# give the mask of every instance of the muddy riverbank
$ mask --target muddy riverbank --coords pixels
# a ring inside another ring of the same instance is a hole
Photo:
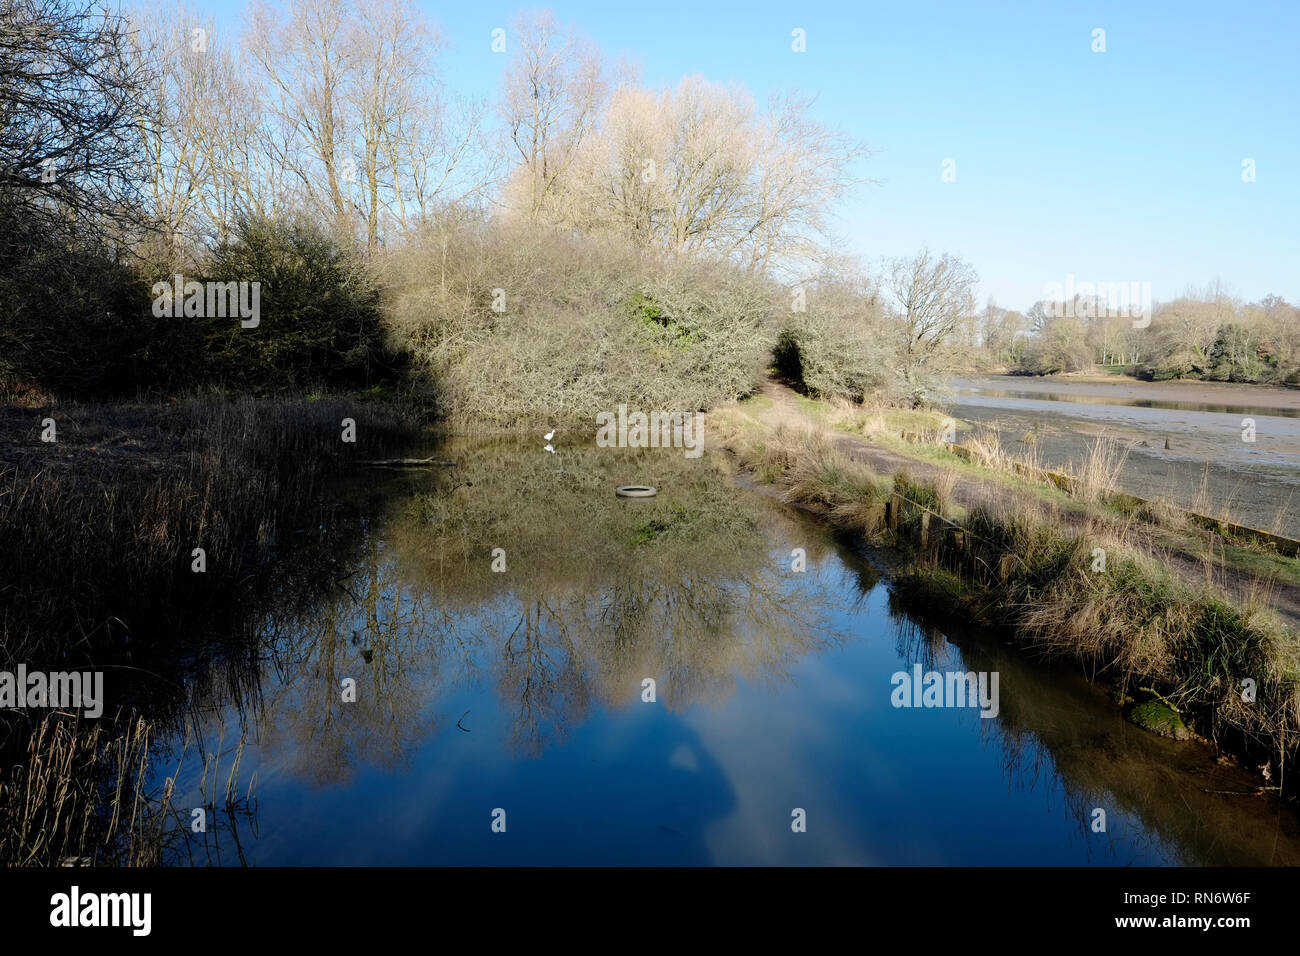
[[[1113,381],[1061,378],[1035,379],[1013,376],[980,376],[957,379],[952,407],[953,416],[978,428],[993,429],[1004,447],[1022,453],[1031,450],[1045,467],[1066,469],[1083,460],[1096,437],[1103,435],[1119,440],[1128,450],[1118,481],[1124,491],[1291,537],[1300,537],[1300,416],[1300,392],[1279,388],[1199,382],[1146,383],[1118,377]]]

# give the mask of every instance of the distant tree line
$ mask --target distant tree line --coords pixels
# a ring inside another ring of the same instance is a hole
[[[984,364],[1029,374],[1049,374],[1081,370],[1097,366],[1126,370],[1148,380],[1183,378],[1233,382],[1300,385],[1300,308],[1273,294],[1255,302],[1244,302],[1228,294],[1218,282],[1202,290],[1190,290],[1175,300],[1152,304],[1147,324],[1144,316],[1108,314],[1117,310],[1105,300],[1061,302],[1039,301],[1025,313],[1009,311],[989,303],[979,317],[978,330]]]

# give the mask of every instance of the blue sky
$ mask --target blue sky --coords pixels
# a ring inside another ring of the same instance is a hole
[[[745,86],[759,97],[791,88],[816,95],[816,117],[870,144],[876,152],[859,169],[877,183],[863,186],[838,211],[839,246],[870,263],[927,246],[966,257],[981,275],[980,294],[1008,307],[1026,309],[1051,281],[1151,282],[1155,299],[1167,299],[1218,278],[1235,294],[1251,301],[1271,292],[1300,302],[1300,60],[1293,47],[1300,28],[1300,3],[1098,2],[843,2],[665,2],[428,3],[422,5],[445,39],[440,66],[450,88],[475,97],[495,97],[506,58],[489,50],[493,27],[508,27],[514,13],[544,5],[589,36],[612,62],[623,56],[636,63],[647,86],[666,86],[691,73]],[[190,0],[221,27],[239,25],[243,0]],[[791,52],[791,30],[806,30],[807,52]],[[1257,181],[1242,182],[1242,160],[1255,160]],[[942,182],[943,160],[955,160],[956,182]],[[1105,29],[1106,52],[1092,52],[1095,28]]]

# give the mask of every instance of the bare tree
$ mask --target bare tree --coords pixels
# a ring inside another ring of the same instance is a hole
[[[562,185],[563,205],[555,217],[569,227],[612,232],[673,255],[707,253],[759,272],[813,257],[835,201],[853,181],[850,164],[867,150],[815,122],[810,115],[811,101],[794,97],[774,101],[767,110],[760,110],[746,92],[734,87],[722,87],[693,75],[671,89],[656,92],[625,86],[614,93],[596,131],[586,138]]]
[[[599,56],[590,43],[570,29],[562,32],[549,10],[517,17],[514,24],[514,52],[505,78],[502,111],[510,140],[519,157],[515,191],[519,196],[518,203],[529,218],[538,218],[547,205],[553,201],[583,142],[594,129],[607,92]]]
[[[491,163],[474,166],[471,152],[479,133],[482,106],[463,104],[457,115],[449,118],[431,59],[439,46],[437,31],[426,22],[412,0],[384,0],[356,5],[350,0],[293,0],[285,20],[265,7],[255,7],[246,36],[250,53],[269,83],[268,110],[284,136],[275,160],[291,171],[314,206],[351,234],[359,227],[372,254],[389,225],[407,226],[412,215],[425,216],[439,203],[458,200],[481,190],[491,178]]]
[[[912,257],[896,259],[889,263],[886,284],[899,309],[902,335],[900,354],[901,370],[915,401],[923,401],[932,377],[952,351],[955,337],[967,322],[974,309],[973,289],[978,280],[975,270],[961,259],[946,253],[936,257],[927,249]]]
[[[854,174],[852,165],[870,155],[870,148],[812,119],[813,100],[789,94],[774,101],[767,115],[763,132],[757,187],[746,230],[735,241],[734,250],[747,251],[750,269],[764,272],[778,260],[811,256],[821,243],[832,208],[854,186],[868,181]]]
[[[86,0],[5,0],[0,10],[0,204],[6,217],[47,232],[121,239],[125,230],[140,225],[145,204],[138,173],[144,135],[150,125],[147,101],[154,80],[133,61],[131,28],[127,18]]]
[[[344,190],[351,167],[346,164],[347,138],[344,119],[347,76],[355,68],[349,50],[346,0],[292,0],[286,19],[261,1],[251,8],[245,38],[249,53],[271,86],[266,105],[271,118],[288,132],[285,152],[272,158],[297,177],[304,191],[321,210],[342,226],[349,223],[349,207]]]
[[[214,24],[181,5],[158,4],[134,15],[137,46],[135,57],[152,81],[149,99],[151,112],[141,131],[146,150],[142,165],[154,217],[160,224],[162,243],[169,258],[179,253],[182,240],[196,240],[210,229],[214,213],[219,213],[231,164],[223,155],[223,145],[232,134],[232,128],[220,122],[231,118],[229,102],[223,111],[223,98],[230,95],[232,83],[230,57],[215,50]]]
[[[408,165],[412,145],[424,145],[417,132],[439,107],[428,88],[432,79],[426,57],[438,44],[437,34],[426,24],[408,0],[379,0],[361,5],[349,26],[348,43],[354,71],[347,84],[346,95],[359,132],[361,198],[358,206],[365,221],[367,246],[373,252],[378,246],[382,208],[400,206],[403,192],[402,175],[413,172]],[[384,202],[391,190],[392,201]]]
[[[1018,363],[1024,352],[1030,320],[1022,313],[1002,308],[990,299],[980,317],[980,341],[992,361],[999,365],[1013,366]]]
[[[1043,331],[1053,318],[1064,313],[1064,303],[1044,300],[1037,300],[1026,313],[1032,331],[1036,333]]]

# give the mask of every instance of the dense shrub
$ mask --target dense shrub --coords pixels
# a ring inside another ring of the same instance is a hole
[[[195,323],[195,334],[202,339],[209,377],[227,386],[286,387],[297,385],[355,386],[367,384],[393,371],[398,358],[385,344],[378,291],[363,262],[321,228],[302,216],[283,220],[252,218],[241,221],[231,239],[217,248],[203,266],[203,281],[260,283],[260,323],[245,329],[237,318],[208,317]]]
[[[243,221],[228,241],[190,267],[155,251],[146,266],[103,244],[70,245],[39,233],[24,235],[21,221],[7,222],[6,256],[0,259],[0,389],[10,397],[29,391],[85,398],[108,398],[150,393],[173,394],[198,387],[217,386],[245,393],[318,386],[356,387],[393,377],[400,357],[385,345],[378,291],[365,266],[323,230],[300,218],[281,221],[257,219]],[[185,280],[260,283],[258,326],[242,328],[238,317],[155,315],[155,283],[172,284],[175,273]]]
[[[74,245],[33,229],[19,217],[0,212],[3,253],[0,257],[0,388],[7,394],[35,388],[95,395],[130,390],[141,377],[149,375],[148,289],[142,279],[108,250],[93,244]]]
[[[871,394],[900,395],[905,391],[898,372],[899,364],[891,349],[896,341],[896,320],[885,314],[872,290],[843,280],[835,279],[807,284],[803,289],[803,311],[791,311],[783,320],[783,328],[773,355],[778,375],[800,390],[818,397],[842,397],[859,403]]]
[[[1026,348],[1019,369],[1030,374],[1042,375],[1081,370],[1092,363],[1092,353],[1087,343],[1084,325],[1079,319],[1067,316],[1053,319],[1047,323]]]
[[[588,422],[623,403],[644,411],[702,410],[752,392],[776,340],[772,317],[774,299],[768,283],[730,266],[705,261],[665,260],[614,241],[599,242],[550,231],[530,231],[517,227],[508,234],[493,226],[445,221],[432,225],[386,257],[383,270],[389,320],[396,338],[437,384],[441,408],[458,423],[491,426]]]

